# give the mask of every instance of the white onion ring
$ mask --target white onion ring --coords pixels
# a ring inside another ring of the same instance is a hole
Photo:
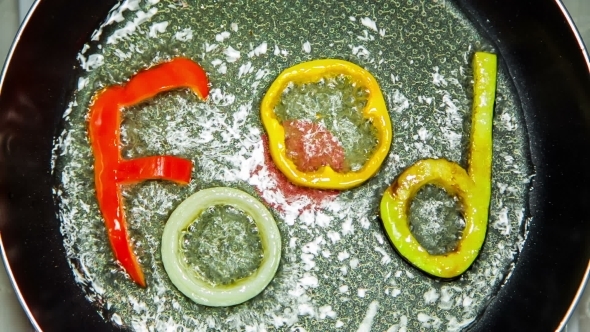
[[[264,290],[276,273],[281,257],[281,238],[276,222],[266,207],[255,198],[245,192],[235,189],[223,187],[202,190],[192,195],[182,202],[174,211],[170,217],[164,229],[162,240],[162,258],[164,266],[173,284],[184,294],[196,303],[209,306],[229,306],[239,304],[252,298]],[[182,262],[182,251],[180,247],[182,231],[195,221],[204,210],[213,205],[229,205],[244,212],[252,217],[256,224],[262,245],[263,257],[259,268],[251,275],[228,285],[220,285],[214,286],[204,281],[197,276],[197,272],[192,270]]]

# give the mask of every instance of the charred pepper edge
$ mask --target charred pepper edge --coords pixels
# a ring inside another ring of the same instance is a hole
[[[282,72],[272,84],[266,93],[261,104],[261,119],[269,137],[269,145],[272,158],[276,165],[289,180],[297,185],[320,189],[332,189],[343,190],[355,187],[363,183],[376,173],[387,156],[392,142],[393,132],[391,122],[381,90],[375,77],[364,69],[350,62],[336,59],[323,59],[302,63],[289,68]],[[363,110],[363,116],[373,124],[378,134],[378,143],[373,154],[361,169],[353,172],[341,173],[336,172],[329,166],[325,166],[313,172],[303,172],[299,171],[292,160],[286,156],[285,137],[285,131],[274,112],[274,108],[280,100],[282,93],[289,83],[301,84],[319,82],[323,78],[343,74],[351,77],[353,81],[359,82],[370,91],[366,106]]]
[[[94,164],[96,195],[112,249],[116,258],[132,280],[142,287],[146,286],[145,278],[128,236],[121,186],[150,179],[170,180],[180,184],[188,184],[192,171],[192,161],[172,156],[155,156],[124,160],[121,155],[120,129],[122,109],[138,104],[163,92],[181,88],[189,88],[203,100],[207,98],[209,92],[208,81],[205,71],[196,63],[186,58],[177,58],[142,71],[131,77],[126,84],[108,87],[96,93],[91,102],[89,113],[88,134],[95,160]]]
[[[468,171],[457,164],[443,159],[428,159],[419,161],[404,171],[384,194],[380,207],[381,217],[388,236],[399,253],[412,264],[428,274],[443,278],[451,278],[459,276],[468,269],[477,257],[485,239],[487,228],[491,192],[492,140],[493,108],[496,88],[497,60],[494,54],[476,51],[473,61],[474,83],[473,113],[468,166]],[[446,190],[448,194],[458,197],[463,205],[463,214],[466,224],[456,251],[443,255],[431,255],[418,242],[411,232],[409,226],[408,215],[410,202],[421,187],[427,184],[434,184]]]

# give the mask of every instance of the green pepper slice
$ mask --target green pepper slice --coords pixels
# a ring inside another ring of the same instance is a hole
[[[477,257],[485,239],[487,228],[491,189],[492,141],[493,107],[495,98],[497,66],[496,55],[482,52],[476,52],[473,60],[474,86],[473,115],[470,142],[470,153],[467,171],[457,164],[443,159],[428,159],[419,161],[405,170],[386,191],[382,199],[380,207],[381,217],[388,235],[398,252],[412,264],[426,273],[443,278],[453,278],[465,272]],[[421,187],[427,184],[433,184],[446,190],[448,194],[458,197],[462,205],[462,213],[466,224],[456,250],[442,255],[431,255],[418,242],[410,231],[408,213],[411,201]]]

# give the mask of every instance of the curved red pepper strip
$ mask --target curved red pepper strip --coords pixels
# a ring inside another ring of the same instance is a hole
[[[121,124],[121,110],[140,103],[162,92],[180,88],[189,88],[203,100],[207,99],[209,91],[208,81],[205,71],[197,64],[189,59],[178,58],[138,73],[126,85],[109,87],[96,94],[90,107],[89,128],[89,135],[95,159],[94,168],[97,200],[104,219],[110,242],[116,258],[134,281],[145,288],[145,278],[130,243],[128,236],[121,188],[122,184],[136,183],[144,180],[157,179],[173,181],[179,184],[186,184],[190,181],[192,169],[192,161],[172,156],[153,156],[126,160],[121,157],[120,128]]]

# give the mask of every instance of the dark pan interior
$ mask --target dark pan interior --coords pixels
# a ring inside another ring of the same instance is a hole
[[[458,0],[459,4],[497,46],[504,65],[510,73],[524,109],[530,141],[531,154],[536,174],[529,200],[529,211],[533,218],[529,226],[528,238],[511,277],[500,290],[483,315],[471,329],[477,331],[552,331],[561,323],[583,279],[590,255],[590,247],[586,241],[590,236],[590,129],[590,76],[587,64],[574,35],[555,2],[548,0],[523,1],[503,0],[474,1]],[[75,85],[76,55],[116,1],[112,0],[94,1],[42,0],[23,30],[5,73],[0,95],[0,225],[1,239],[10,267],[24,300],[39,326],[45,331],[113,331],[111,324],[103,321],[77,284],[66,261],[51,191],[52,184],[50,162],[52,143],[68,97]]]
[[[518,259],[514,273],[489,306],[482,319],[474,326],[474,330],[499,331],[535,331],[556,330],[578,288],[590,258],[590,248],[587,241],[590,235],[589,204],[589,157],[587,153],[590,140],[590,77],[587,64],[574,35],[560,11],[557,3],[552,1],[497,1],[461,1],[461,5],[497,46],[512,78],[525,112],[532,159],[536,174],[529,198],[529,209],[533,218],[523,250]]]

